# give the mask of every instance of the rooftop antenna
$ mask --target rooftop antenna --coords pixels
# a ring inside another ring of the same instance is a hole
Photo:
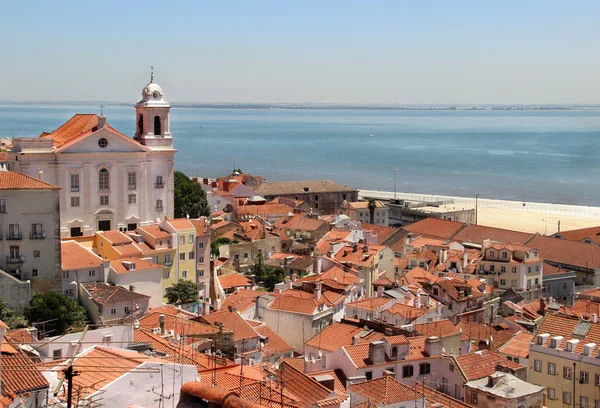
[[[101,108],[101,114],[103,117],[104,113],[103,115],[103,110],[105,106],[106,105],[101,104],[99,107]]]
[[[154,81],[154,68],[155,67],[151,66],[151,81],[149,82],[153,83]]]

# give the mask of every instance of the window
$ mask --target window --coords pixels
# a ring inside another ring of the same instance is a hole
[[[200,269],[199,271],[198,269],[198,275],[199,277],[203,277],[205,272],[204,269]]]
[[[536,285],[539,284],[539,278],[535,278],[535,281],[534,282]]]
[[[42,224],[40,223],[34,223],[36,224],[32,224],[31,231],[31,239],[39,239],[43,238]]]
[[[198,247],[199,249],[203,249],[204,247],[204,243],[203,241],[199,241],[198,243]]]
[[[180,245],[184,245],[185,243],[185,236],[180,236]]]
[[[571,393],[566,391],[564,391],[563,394],[563,403],[566,404],[571,404]]]
[[[161,135],[161,120],[159,116],[155,116],[154,119],[154,135]]]
[[[423,375],[430,374],[431,370],[431,368],[430,363],[422,363],[418,366],[420,366],[420,375]]]
[[[53,359],[61,359],[62,357],[62,349],[54,349],[53,352]]]
[[[491,271],[489,272],[493,272],[495,271],[495,267],[494,265],[490,265],[489,270]]]
[[[565,281],[563,284],[563,290],[566,290],[567,288],[567,284]]]
[[[454,372],[455,368],[454,364],[452,363],[450,363],[449,366],[449,370],[450,372]]]
[[[95,270],[90,270],[89,269],[88,274],[90,277],[94,277],[95,275]]]
[[[180,261],[185,261],[185,253],[180,253]]]
[[[71,207],[79,207],[80,205],[80,197],[71,197]]]
[[[580,383],[583,384],[588,384],[589,382],[589,373],[585,371],[581,371],[580,374]]]
[[[411,365],[407,365],[402,367],[402,377],[404,378],[408,378],[413,376],[414,374],[414,367]]]
[[[164,279],[168,279],[170,276],[170,272],[169,270],[165,270],[163,275]]]
[[[539,265],[535,266],[535,271],[538,272],[539,272]]]
[[[512,267],[512,273],[516,273],[517,272],[517,268],[516,267]]]
[[[511,285],[513,288],[516,287],[517,283],[517,281],[513,279],[512,281],[511,279]]]
[[[165,254],[164,260],[165,264],[170,264],[171,262],[171,255],[169,254]]]
[[[7,198],[0,198],[0,213],[7,213]]]
[[[492,257],[496,256],[495,255],[495,252],[492,250],[489,251],[489,256]]]
[[[367,380],[371,380],[372,378],[372,371],[369,371],[365,372],[366,381]]]
[[[532,270],[531,267],[528,267],[528,273],[531,273]]]
[[[319,198],[319,196],[317,195],[315,195],[315,202],[317,202]]]
[[[528,279],[527,282],[527,289],[530,289],[531,287],[531,279]]]
[[[130,306],[125,306],[124,308],[124,312],[125,314],[129,314],[130,312]]]
[[[204,262],[204,258],[205,257],[202,256],[198,257],[198,262],[199,264],[203,264]]]
[[[584,396],[580,396],[580,408],[587,408],[588,406],[588,398]]]
[[[534,371],[541,372],[542,368],[542,364],[541,360],[534,360]]]
[[[249,253],[244,253],[244,259],[247,260],[249,255],[247,254]]]
[[[548,399],[553,400],[555,400],[556,399],[555,390],[554,388],[548,388],[547,391]]]
[[[127,230],[130,231],[135,231],[137,228],[137,224],[135,223],[131,223],[127,224]]]
[[[129,194],[128,197],[128,204],[136,204],[136,194]]]
[[[551,375],[556,375],[556,364],[554,363],[548,363],[548,374]]]
[[[128,189],[133,190],[137,188],[137,176],[135,172],[129,172],[128,175]]]
[[[38,269],[32,269],[32,275],[33,277],[37,277],[38,275]]]
[[[101,196],[100,197],[100,205],[109,205],[109,196],[105,195]]]
[[[189,244],[193,244],[194,240],[194,236],[192,235],[191,234],[188,238],[188,242]]]
[[[598,374],[596,374],[595,377],[595,386],[600,386],[600,375]]]
[[[79,192],[79,174],[71,174],[70,177],[70,191],[73,192]]]
[[[162,212],[163,210],[163,200],[161,199],[157,200],[156,201],[156,211],[158,212]]]
[[[506,284],[506,280],[504,279],[500,279],[500,284],[501,286],[505,286]]]
[[[116,308],[111,308],[110,313],[112,315],[116,315],[117,311],[116,312]]]
[[[156,188],[162,188],[164,187],[163,183],[163,179],[162,176],[156,176],[155,187]]]
[[[476,406],[477,404],[478,399],[477,398],[477,392],[473,391],[471,391],[471,403]]]
[[[500,271],[501,272],[503,273],[506,272],[506,268],[505,266],[501,266]]]
[[[502,258],[507,259],[508,257],[508,253],[504,251],[503,253],[502,251]]]
[[[99,147],[104,148],[106,148],[108,144],[108,142],[106,138],[100,138],[98,141],[98,143]]]
[[[102,168],[99,172],[99,190],[104,191],[109,190],[109,174],[108,170]]]
[[[69,271],[63,271],[62,275],[63,277],[63,279],[69,279]]]

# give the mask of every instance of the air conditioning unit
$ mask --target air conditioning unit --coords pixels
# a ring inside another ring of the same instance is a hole
[[[152,331],[153,334],[159,334],[161,333],[161,329],[159,328],[153,328]]]

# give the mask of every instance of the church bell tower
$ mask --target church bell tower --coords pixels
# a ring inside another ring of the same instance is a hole
[[[170,115],[169,117],[170,106],[168,102],[163,99],[163,92],[161,87],[154,82],[154,73],[152,67],[150,83],[142,90],[142,99],[135,105],[136,109],[136,130],[134,138],[141,144],[153,149],[172,149],[172,138],[170,130]]]

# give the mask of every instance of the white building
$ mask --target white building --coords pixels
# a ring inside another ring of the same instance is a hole
[[[139,292],[150,297],[149,302],[149,308],[153,308],[162,306],[163,295],[162,284],[163,266],[143,259],[128,258],[111,261],[108,276],[109,283],[126,288],[133,292]]]
[[[124,135],[108,124],[104,115],[88,114],[77,114],[57,129],[49,133],[44,132],[37,138],[14,138],[13,149],[9,154],[10,168],[35,177],[43,173],[47,181],[60,187],[60,232],[62,237],[90,235],[99,230],[134,230],[139,226],[149,225],[166,216],[173,218],[174,194],[174,150],[170,130],[169,103],[163,99],[163,91],[152,79],[142,92],[142,100],[136,104],[136,131],[134,139]]]

